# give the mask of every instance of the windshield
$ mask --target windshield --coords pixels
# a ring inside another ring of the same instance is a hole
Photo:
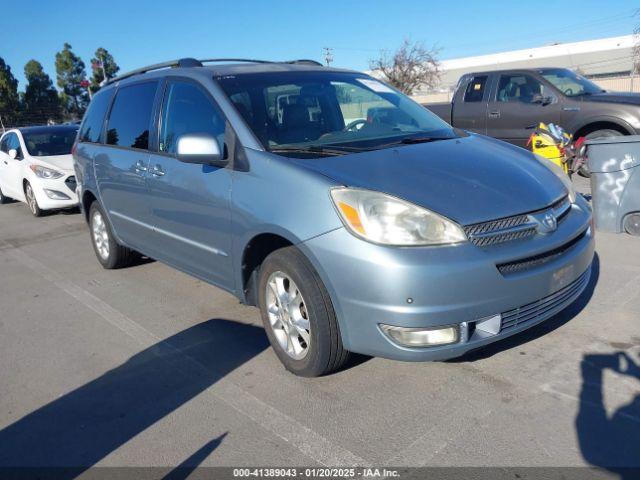
[[[46,156],[65,155],[70,154],[77,133],[77,129],[71,128],[46,128],[46,129],[31,131],[23,131],[23,137],[28,153],[32,156]]]
[[[544,70],[540,72],[543,77],[559,90],[567,96],[571,97],[583,95],[589,95],[603,92],[604,90],[594,83],[570,70],[564,69],[555,69],[551,70]]]
[[[295,156],[316,156],[377,149],[399,144],[440,139],[455,138],[456,134],[450,126],[423,107],[379,81],[362,74],[324,71],[298,72],[270,72],[223,76],[216,79],[266,149],[281,154]]]

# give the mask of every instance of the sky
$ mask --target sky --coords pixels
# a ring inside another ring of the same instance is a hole
[[[84,61],[90,75],[90,60],[98,47],[104,47],[112,53],[122,72],[146,65],[182,57],[208,58],[217,57],[235,57],[280,60],[303,58],[323,60],[323,47],[333,47],[334,66],[362,70],[367,69],[369,60],[378,56],[381,50],[394,51],[406,37],[440,49],[440,60],[539,46],[551,43],[586,40],[633,33],[634,27],[640,24],[640,1],[626,0],[519,1],[489,0],[477,1],[379,0],[230,0],[157,0],[153,1],[91,0],[4,0],[2,4],[3,34],[0,43],[0,55],[10,66],[19,83],[19,89],[24,90],[24,64],[31,59],[39,60],[55,83],[55,55],[67,41]],[[16,20],[13,32],[6,30],[8,19]]]

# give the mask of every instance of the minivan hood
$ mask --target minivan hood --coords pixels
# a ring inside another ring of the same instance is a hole
[[[420,205],[464,225],[501,218],[545,208],[566,194],[566,188],[558,177],[525,150],[490,138],[471,134],[466,137],[347,155],[295,161],[344,185],[384,192]]]
[[[73,158],[71,154],[68,155],[44,156],[31,157],[34,162],[41,165],[60,170],[66,172],[70,172],[74,170],[73,163]]]
[[[603,93],[592,94],[594,95],[583,96],[583,101],[604,102],[622,104],[636,105],[640,105],[640,94],[635,93],[617,92],[601,92]]]

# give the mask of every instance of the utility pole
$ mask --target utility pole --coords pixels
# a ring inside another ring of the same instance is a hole
[[[333,48],[329,47],[323,47],[323,53],[325,62],[327,66],[330,66],[334,59],[332,51],[333,51]]]

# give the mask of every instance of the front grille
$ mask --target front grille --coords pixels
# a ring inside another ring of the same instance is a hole
[[[507,275],[519,272],[533,268],[549,262],[561,256],[567,252],[583,239],[586,234],[587,230],[584,230],[583,232],[573,239],[561,246],[549,251],[533,256],[506,263],[498,264],[497,267],[501,274]]]
[[[558,223],[564,219],[569,212],[571,205],[567,197],[565,196],[544,209],[486,222],[469,225],[464,227],[465,234],[475,246],[485,247],[515,240],[531,237],[537,234],[537,225],[530,216],[548,212],[553,212]]]
[[[564,308],[574,300],[582,291],[587,286],[590,276],[590,268],[570,284],[558,291],[546,297],[531,303],[503,313],[502,317],[501,332],[517,326],[551,316]]]
[[[74,193],[75,193],[77,184],[75,176],[69,176],[65,181],[66,186]]]

